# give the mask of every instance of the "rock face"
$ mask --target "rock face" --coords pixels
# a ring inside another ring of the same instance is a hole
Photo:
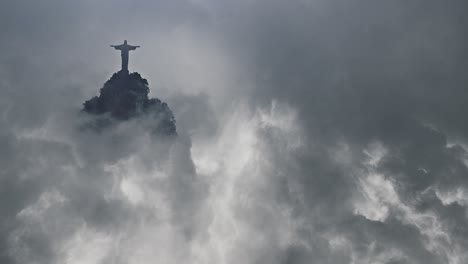
[[[90,114],[97,115],[102,115],[106,114],[114,119],[123,121],[138,117],[145,115],[151,115],[155,120],[155,132],[160,134],[169,135],[175,135],[176,131],[175,120],[172,112],[166,103],[162,102],[156,98],[148,98],[149,89],[147,80],[142,78],[138,72],[130,73],[127,71],[119,71],[112,76],[104,85],[100,90],[100,95],[92,98],[84,103],[83,111]]]

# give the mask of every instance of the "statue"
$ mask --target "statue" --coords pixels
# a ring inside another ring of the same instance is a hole
[[[125,39],[124,44],[118,45],[112,45],[110,46],[116,49],[121,51],[122,63],[122,67],[121,71],[129,72],[128,71],[129,53],[129,51],[134,50],[137,48],[141,47],[140,46],[136,46],[128,45],[127,43],[127,39],[126,41]]]

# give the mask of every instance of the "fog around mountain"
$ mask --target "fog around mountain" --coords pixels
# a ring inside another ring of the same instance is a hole
[[[51,0],[39,1],[19,0],[0,3],[0,92],[0,263],[78,264],[111,263],[195,263],[206,264],[257,263],[286,264],[315,263],[345,264],[352,263],[466,263],[468,259],[467,190],[467,111],[467,1],[291,0],[222,1],[206,0],[65,1]],[[142,47],[131,54],[129,70],[140,74],[126,75],[136,84],[122,94],[131,101],[107,100],[118,90],[120,57],[110,46],[125,39]]]

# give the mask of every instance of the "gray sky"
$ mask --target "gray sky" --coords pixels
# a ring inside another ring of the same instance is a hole
[[[6,0],[0,4],[0,235],[0,263],[74,264],[115,263],[119,264],[174,263],[218,264],[247,263],[298,264],[305,263],[434,263],[467,264],[468,232],[468,165],[467,86],[468,50],[466,1],[415,0],[411,1],[331,0],[255,0],[221,1],[208,0],[60,1]],[[108,46],[125,40],[142,47],[130,54],[130,71],[139,71],[149,82],[152,96],[167,102],[176,116],[179,137],[171,141],[148,133],[149,120],[143,118],[125,122],[102,134],[79,129],[88,117],[78,114],[82,103],[96,94],[108,78],[120,67],[120,55]]]

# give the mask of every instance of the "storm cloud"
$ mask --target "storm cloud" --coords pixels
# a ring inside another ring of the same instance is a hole
[[[19,0],[0,3],[0,92],[0,263],[266,263],[289,264],[312,263],[467,263],[468,238],[468,166],[466,113],[468,40],[466,36],[468,5],[463,1],[292,0],[220,1],[205,0],[147,1],[37,1]],[[103,132],[79,129],[91,118],[80,114],[83,101],[92,97],[119,66],[119,57],[108,45],[125,39],[142,47],[132,55],[130,70],[138,72],[151,83],[150,95],[168,103],[177,121],[177,136],[169,138],[152,133],[153,118],[123,120]]]

